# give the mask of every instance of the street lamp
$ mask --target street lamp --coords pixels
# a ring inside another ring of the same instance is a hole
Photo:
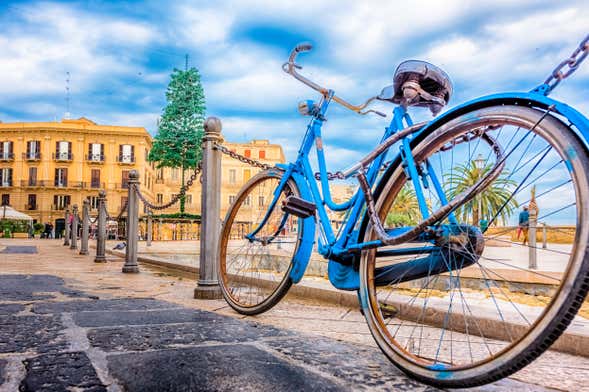
[[[486,161],[483,157],[482,154],[479,153],[477,157],[473,161],[475,168],[479,169],[479,170],[484,168],[486,163]]]

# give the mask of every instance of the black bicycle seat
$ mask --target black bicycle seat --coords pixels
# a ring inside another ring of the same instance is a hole
[[[448,103],[453,92],[453,88],[452,83],[449,77],[443,70],[436,66],[425,61],[413,60],[409,60],[401,63],[397,68],[394,74],[393,85],[385,87],[377,98],[377,99],[410,106],[418,106],[429,107],[435,115],[444,106]],[[419,97],[408,102],[404,93],[403,85],[408,82],[416,83],[426,94],[419,94]],[[432,96],[437,99],[431,99]]]

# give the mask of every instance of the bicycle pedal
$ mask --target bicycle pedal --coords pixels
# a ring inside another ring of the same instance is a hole
[[[307,218],[315,215],[316,205],[301,198],[291,195],[284,200],[282,204],[282,209],[283,211],[301,218]]]

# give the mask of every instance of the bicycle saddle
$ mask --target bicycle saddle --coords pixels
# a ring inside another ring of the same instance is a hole
[[[452,82],[449,77],[443,70],[436,66],[425,61],[413,60],[409,60],[401,63],[397,68],[394,75],[393,85],[385,87],[377,97],[378,100],[388,101],[406,106],[413,106],[428,107],[435,116],[448,102],[453,92]]]

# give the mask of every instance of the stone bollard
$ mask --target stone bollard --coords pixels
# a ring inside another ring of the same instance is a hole
[[[152,238],[153,222],[152,215],[153,215],[151,211],[149,211],[147,217],[147,222],[146,226],[147,226],[146,232],[147,230],[146,237],[146,246],[151,246]]]
[[[208,117],[204,123],[202,175],[201,209],[202,213],[199,277],[194,293],[194,297],[200,299],[214,299],[222,297],[217,275],[219,260],[219,255],[220,217],[221,169],[221,153],[214,146],[215,142],[221,143],[223,140],[221,134],[221,121],[214,117]]]
[[[89,202],[88,198],[83,200],[82,215],[82,227],[81,242],[79,255],[88,255],[88,248],[89,226],[90,221],[89,212]]]
[[[529,213],[529,232],[528,236],[529,250],[529,269],[537,269],[537,222],[538,210],[530,202]]]
[[[72,213],[73,217],[71,231],[71,240],[70,249],[75,250],[77,249],[78,227],[79,221],[78,211],[78,208],[77,204],[74,204],[73,207]]]
[[[547,248],[547,226],[545,222],[543,224],[542,222],[543,228],[543,243],[542,248],[545,249]]]
[[[107,261],[105,256],[106,234],[106,222],[107,218],[106,201],[106,192],[100,189],[98,199],[98,211],[97,233],[96,254],[94,262],[99,263],[103,263]]]
[[[138,197],[136,193],[135,186],[139,187],[139,174],[137,170],[131,170],[129,173],[128,188],[127,223],[127,239],[125,263],[121,272],[128,273],[138,273],[139,269],[137,261],[138,231],[138,213],[139,215]]]
[[[67,210],[66,208],[64,218],[65,216],[65,224],[64,237],[64,241],[63,245],[65,246],[69,246],[70,244],[70,226],[69,221],[70,213],[68,208]]]

